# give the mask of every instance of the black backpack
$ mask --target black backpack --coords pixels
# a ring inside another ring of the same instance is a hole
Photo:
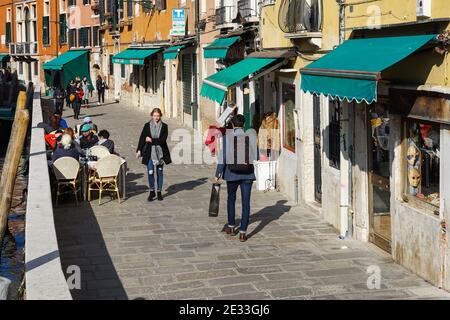
[[[227,162],[227,167],[229,168],[231,172],[239,174],[249,174],[253,172],[254,168],[253,164],[250,164],[249,157],[249,137],[245,135],[245,163],[238,163],[238,157],[237,136],[234,136],[234,148],[233,153],[234,151],[233,163],[229,164]]]

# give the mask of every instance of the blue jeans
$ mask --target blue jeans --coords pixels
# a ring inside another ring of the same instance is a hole
[[[237,181],[227,181],[227,187],[228,199],[227,203],[228,223],[229,227],[235,227],[236,222],[235,219],[235,211],[236,195],[238,187],[240,186],[242,202],[242,216],[240,226],[240,233],[246,233],[249,224],[250,212],[250,202],[252,185],[253,181],[251,180],[239,180]]]
[[[155,172],[155,166],[151,158],[148,162],[147,166],[148,172],[148,177],[150,190],[155,190],[155,176],[154,178]],[[161,165],[156,165],[157,186],[157,191],[162,191],[163,179],[163,164],[159,164]]]

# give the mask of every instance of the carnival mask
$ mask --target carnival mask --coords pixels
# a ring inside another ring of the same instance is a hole
[[[411,168],[409,171],[408,176],[409,183],[412,187],[417,188],[420,184],[421,180],[421,176],[419,171],[415,168]]]
[[[417,161],[418,160],[419,152],[417,148],[414,146],[412,145],[408,147],[407,154],[407,160],[410,165],[414,165]]]

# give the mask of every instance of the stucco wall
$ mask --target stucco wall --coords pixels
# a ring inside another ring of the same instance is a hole
[[[421,21],[416,16],[416,0],[403,0],[399,1],[385,0],[379,0],[353,5],[352,9],[349,5],[346,9],[346,27],[349,28],[371,25],[375,23],[380,23],[383,25]],[[432,17],[433,19],[450,17],[450,8],[448,0],[432,0]]]

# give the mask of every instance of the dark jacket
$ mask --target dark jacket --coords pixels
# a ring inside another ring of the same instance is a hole
[[[97,79],[96,82],[96,87],[97,91],[104,91],[106,86],[104,80]]]
[[[77,160],[79,160],[80,153],[79,152],[75,147],[76,146],[73,146],[69,149],[65,149],[62,147],[58,147],[54,150],[52,158],[53,162],[62,157],[71,157]]]
[[[163,160],[165,164],[169,164],[172,162],[169,149],[167,144],[168,132],[168,128],[167,124],[163,123],[162,122],[162,126],[160,136],[158,139],[151,137],[150,125],[148,121],[144,126],[140,136],[136,152],[141,151],[142,159],[142,163],[146,165],[151,158],[151,146],[156,145],[160,145],[162,149],[163,153]],[[152,143],[145,142],[147,136],[152,138]],[[144,153],[143,149],[146,144],[147,146]]]
[[[54,98],[56,103],[63,103],[65,99],[66,95],[65,96],[65,91],[63,89],[57,88],[54,92],[53,98]]]
[[[111,154],[114,154],[114,142],[112,140],[108,139],[107,139],[103,141],[99,140],[98,145],[99,145],[103,146],[107,148]]]
[[[94,134],[92,133],[88,136],[89,138],[82,136],[81,136],[79,140],[81,149],[85,149],[90,148],[98,143],[98,137]]]

